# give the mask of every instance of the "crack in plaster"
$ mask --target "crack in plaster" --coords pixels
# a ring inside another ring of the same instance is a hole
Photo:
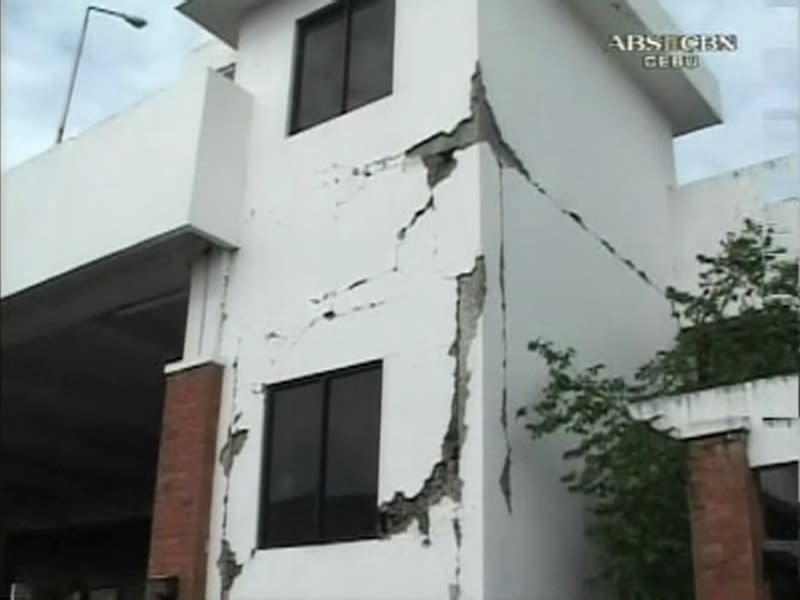
[[[500,489],[505,501],[508,512],[512,514],[510,469],[512,451],[508,426],[508,321],[507,298],[505,272],[506,266],[505,243],[505,204],[503,178],[503,165],[498,161],[499,191],[500,240],[499,249],[499,281],[501,316],[502,345],[503,349],[502,364],[502,377],[503,385],[502,389],[500,421],[505,441],[506,452],[499,480]]]
[[[344,199],[336,201],[335,208],[339,208],[355,201],[366,186],[367,181],[376,174],[396,168],[401,165],[404,158],[404,153],[382,157],[359,166],[349,166],[333,163],[328,167],[322,170],[321,174],[326,177],[331,176],[332,180],[324,180],[321,187],[327,187],[356,179],[360,180],[358,186]]]
[[[332,307],[330,307],[320,314],[312,319],[295,339],[292,345],[296,345],[304,334],[322,320],[331,321],[335,319],[342,318],[367,310],[378,308],[386,304],[388,300],[379,300],[375,301],[371,301],[367,303],[353,306],[344,312],[338,312]]]
[[[227,538],[227,526],[231,476],[231,472],[235,458],[241,451],[247,438],[248,430],[236,427],[243,413],[237,411],[238,377],[238,369],[241,341],[241,337],[237,341],[236,357],[232,364],[233,379],[231,397],[231,411],[233,418],[227,429],[227,438],[219,454],[219,462],[223,469],[225,484],[223,500],[223,513],[221,527],[221,543],[220,552],[216,563],[220,579],[220,600],[227,600],[229,593],[234,581],[242,571],[243,565],[236,561],[236,557]]]
[[[461,597],[461,555],[462,537],[463,535],[459,518],[455,517],[452,521],[453,528],[456,545],[456,555],[455,578],[454,583],[449,586],[449,592],[450,600],[459,600]]]
[[[449,132],[439,132],[414,145],[405,152],[406,156],[420,158],[427,169],[428,185],[432,188],[450,175],[454,170],[456,165],[455,152],[465,149],[479,142],[487,142],[499,165],[517,171],[533,189],[548,200],[559,212],[568,217],[603,246],[613,257],[637,275],[643,282],[669,301],[665,289],[654,282],[643,269],[637,267],[631,260],[624,257],[601,235],[590,228],[576,211],[566,208],[564,203],[552,196],[538,181],[534,180],[524,163],[509,143],[505,140],[487,95],[487,91],[482,78],[480,63],[476,63],[476,67],[471,79],[470,106],[470,116],[463,119]]]
[[[389,302],[395,299],[390,297],[389,299],[375,300],[361,304],[354,305],[342,312],[338,312],[335,308],[331,306],[315,316],[304,326],[296,333],[290,336],[273,331],[268,332],[264,337],[265,341],[280,341],[288,344],[288,348],[295,348],[309,331],[322,321],[331,321],[343,318],[359,313],[380,308]],[[270,358],[270,364],[275,365],[278,358],[274,356]],[[359,280],[357,287],[366,284],[366,281]],[[335,293],[330,292],[329,300],[335,297]],[[353,289],[352,283],[347,289]]]
[[[427,202],[413,214],[409,222],[398,231],[397,238],[400,241],[404,240],[408,231],[416,224],[418,220],[431,210],[435,210],[434,196],[431,194]]]
[[[228,318],[228,296],[230,280],[230,276],[232,267],[232,256],[230,252],[225,252],[224,257],[224,269],[222,289],[222,295],[220,301],[220,322],[216,332],[215,351],[221,347],[224,329]]]
[[[220,596],[221,600],[227,600],[229,596],[230,590],[235,580],[242,573],[242,564],[237,562],[236,555],[227,539],[223,539],[219,556],[216,563],[220,574],[220,579],[221,591]]]
[[[499,483],[508,511],[512,512],[510,475],[511,465],[511,448],[508,424],[507,362],[508,356],[507,303],[505,280],[505,254],[503,168],[509,168],[519,173],[534,190],[547,199],[562,213],[595,239],[617,260],[634,273],[645,283],[666,298],[666,292],[655,284],[643,269],[637,267],[632,260],[621,255],[608,240],[588,227],[584,220],[578,212],[567,208],[549,194],[541,184],[533,179],[526,166],[510,144],[505,140],[487,95],[479,63],[477,63],[471,79],[470,102],[470,115],[460,121],[449,131],[441,131],[410,147],[404,155],[421,159],[427,171],[427,182],[431,192],[428,202],[414,213],[407,225],[400,229],[397,236],[399,241],[404,240],[408,232],[427,211],[434,208],[432,191],[434,187],[451,175],[457,166],[455,153],[480,142],[487,142],[500,169],[500,187],[501,235],[499,257],[499,282],[501,298],[503,353],[502,365],[503,383],[500,420],[505,439],[506,451]]]
[[[230,427],[227,439],[220,452],[219,461],[223,469],[225,477],[229,476],[235,458],[241,451],[247,439],[249,431],[248,429],[238,429],[234,430]]]
[[[389,275],[397,273],[398,269],[396,265],[391,268],[371,276],[361,277],[342,287],[326,291],[320,296],[314,297],[309,300],[311,304],[318,305],[330,300],[337,298],[341,295],[368,284],[372,283]]]
[[[477,333],[477,325],[483,311],[486,289],[486,274],[483,256],[478,256],[471,271],[457,275],[456,328],[455,338],[449,350],[449,355],[455,358],[453,391],[449,423],[441,445],[441,459],[433,467],[430,475],[424,482],[418,493],[410,498],[399,490],[390,501],[382,503],[379,508],[380,528],[384,537],[406,531],[412,522],[416,521],[425,546],[430,544],[430,523],[429,510],[446,497],[457,503],[461,501],[463,482],[460,476],[460,466],[461,450],[466,434],[465,412],[471,374],[467,364],[472,343]]]
[[[483,82],[480,65],[476,62],[476,67],[471,79],[470,102],[470,116],[463,119],[450,131],[436,133],[406,150],[406,156],[420,158],[427,169],[428,186],[432,189],[451,174],[457,166],[457,161],[454,155],[456,151],[460,151],[480,142],[487,142],[500,165],[517,170],[526,180],[531,181],[531,177],[523,163],[509,144],[504,140],[492,108],[488,100],[486,88]]]

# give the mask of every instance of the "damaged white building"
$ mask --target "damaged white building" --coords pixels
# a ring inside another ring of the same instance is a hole
[[[533,338],[552,338],[625,374],[671,340],[676,332],[660,287],[683,277],[696,250],[728,228],[726,220],[707,235],[691,225],[722,212],[676,188],[672,139],[722,122],[717,84],[707,69],[646,70],[638,56],[604,51],[609,34],[622,32],[663,33],[677,31],[655,0],[349,0],[187,0],[177,9],[220,39],[189,60],[182,79],[156,96],[13,169],[2,178],[2,486],[3,594],[14,584],[44,596],[80,584],[88,594],[104,590],[118,598],[328,599],[479,599],[562,600],[597,597],[584,580],[601,563],[586,539],[584,502],[561,485],[563,437],[533,443],[515,413],[536,399],[547,371],[526,348]],[[729,221],[766,208],[743,194]],[[796,160],[755,168],[796,178]],[[796,201],[780,204],[781,220],[797,226]]]

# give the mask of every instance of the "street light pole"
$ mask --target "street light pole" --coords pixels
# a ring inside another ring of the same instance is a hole
[[[65,127],[78,72],[80,60],[83,50],[89,22],[90,13],[94,11],[123,19],[128,24],[138,29],[147,25],[147,21],[143,18],[136,16],[93,5],[89,5],[86,9],[83,21],[78,48],[75,58],[70,79],[68,92],[61,120],[58,129],[56,143],[60,144],[63,139]]]

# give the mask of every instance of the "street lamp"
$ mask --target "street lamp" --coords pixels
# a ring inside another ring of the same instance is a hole
[[[63,137],[68,113],[75,84],[80,60],[84,44],[87,31],[90,13],[94,11],[119,18],[123,20],[134,28],[139,29],[147,26],[147,21],[143,18],[136,16],[93,5],[89,5],[86,9],[78,48],[73,67],[66,101],[63,113],[58,130],[56,143],[61,144]]]

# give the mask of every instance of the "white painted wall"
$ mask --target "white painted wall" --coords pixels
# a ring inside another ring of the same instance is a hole
[[[582,581],[599,565],[584,536],[585,519],[581,499],[567,491],[559,479],[566,469],[561,454],[572,442],[560,436],[533,442],[515,415],[518,408],[539,400],[546,377],[543,362],[527,350],[528,342],[542,336],[561,346],[575,346],[583,363],[607,362],[613,373],[629,373],[670,341],[674,333],[666,301],[519,176],[506,168],[500,177],[492,157],[484,153],[481,168],[483,239],[491,286],[485,318],[484,383],[485,580],[484,597],[535,600],[566,600],[603,597],[602,591],[589,588]],[[587,225],[599,233],[659,284],[669,279],[671,238],[668,205],[674,175],[670,124],[561,2],[514,0],[499,1],[479,1],[479,51],[489,98],[507,142],[514,148],[535,180],[558,202],[580,214]],[[508,513],[498,482],[507,451],[501,422],[502,356],[502,317],[498,290],[500,237],[505,241],[508,348],[507,381],[512,513]],[[505,213],[503,237],[498,216],[501,200]]]
[[[466,488],[461,506],[445,501],[431,513],[431,545],[425,548],[415,526],[389,540],[255,551],[263,430],[262,385],[374,359],[384,359],[379,501],[387,501],[398,491],[416,495],[437,460],[450,415],[454,361],[447,353],[455,335],[456,275],[472,270],[480,250],[478,148],[464,152],[455,173],[435,190],[435,209],[422,216],[401,243],[396,234],[429,199],[425,168],[417,161],[402,160],[402,152],[417,142],[453,125],[469,112],[470,79],[476,58],[476,0],[400,0],[397,5],[393,95],[296,135],[287,137],[295,20],[325,5],[327,0],[271,2],[245,16],[240,35],[236,81],[251,92],[255,99],[240,245],[229,266],[222,313],[216,324],[222,328],[218,352],[237,367],[226,369],[218,440],[221,447],[234,414],[241,414],[236,426],[248,429],[248,438],[227,480],[218,466],[215,478],[208,569],[208,598],[219,598],[220,580],[216,563],[224,537],[243,566],[230,591],[229,599],[276,598],[448,598],[452,584],[460,584],[463,598],[481,598],[483,587],[482,453],[480,397],[483,344],[479,330],[469,360],[473,372],[466,419],[469,430],[462,460]],[[452,519],[460,519],[464,542],[458,549]],[[368,282],[348,292],[346,286],[365,277]],[[331,321],[320,317],[330,308],[339,315]],[[323,303],[313,301],[335,291]]]
[[[2,296],[7,296],[107,256],[188,227],[211,240],[229,246],[237,244],[242,190],[244,182],[244,155],[249,124],[249,96],[245,91],[220,75],[200,68],[188,71],[179,82],[128,111],[107,120],[88,131],[5,173],[2,180]]]
[[[800,200],[797,195],[800,181],[797,154],[753,165],[728,173],[694,182],[677,188],[670,202],[671,215],[674,231],[674,249],[673,285],[681,289],[696,290],[698,266],[695,256],[699,253],[715,254],[727,232],[739,231],[747,217],[773,225],[776,229],[775,242],[789,250],[789,256],[800,256]]]

